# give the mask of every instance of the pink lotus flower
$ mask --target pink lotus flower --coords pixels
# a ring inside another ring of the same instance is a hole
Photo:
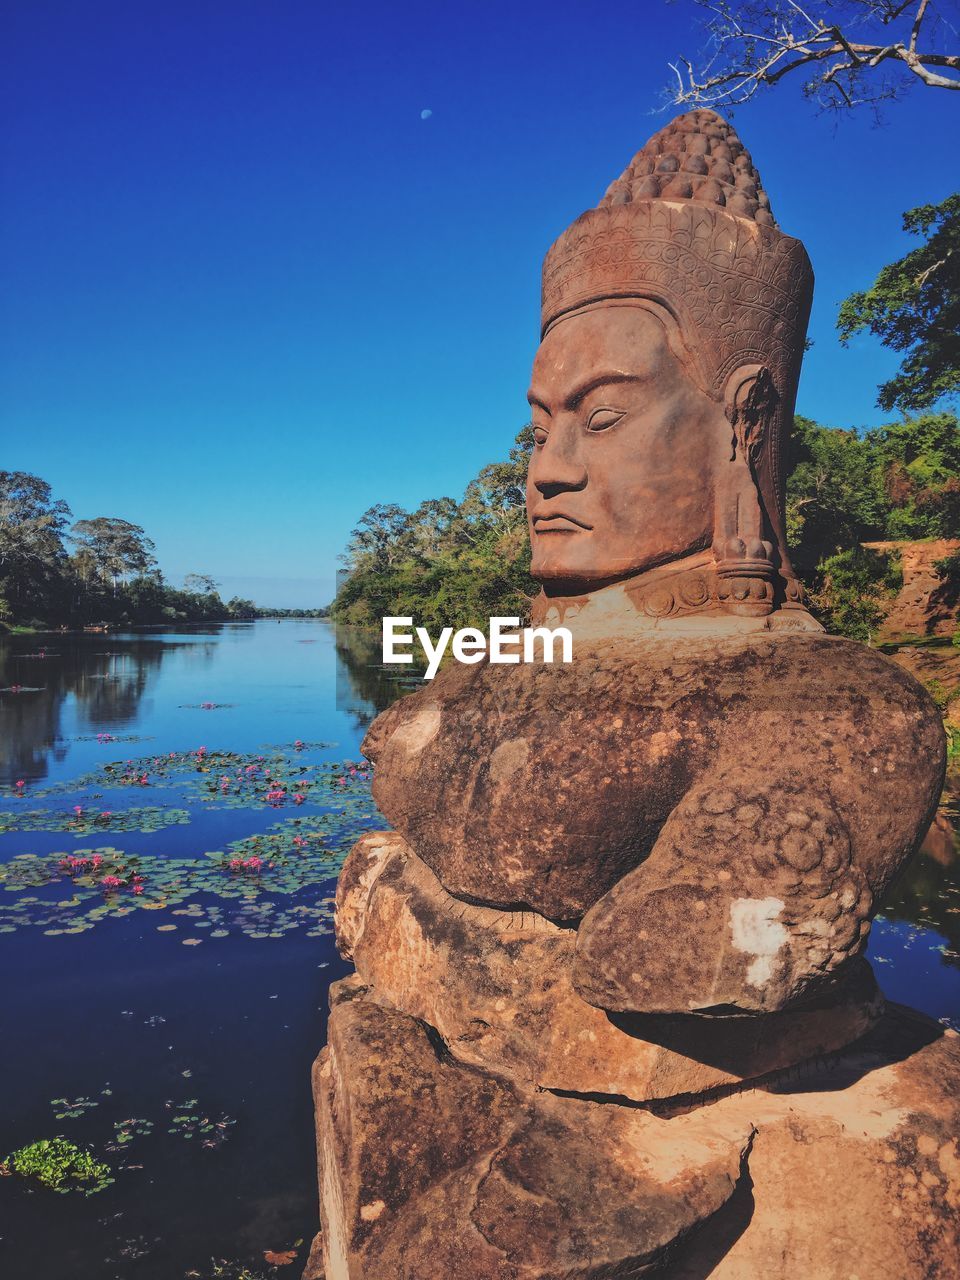
[[[120,878],[114,875],[107,875],[102,878],[100,882],[101,886],[109,892],[113,892],[117,890],[122,886],[123,882]]]
[[[303,750],[304,744],[301,740],[297,739],[294,744],[294,749],[298,751]]]
[[[293,798],[295,804],[300,805],[304,802],[305,796],[301,793],[294,793]]]
[[[21,779],[16,781],[15,786],[18,789],[22,789],[25,785],[25,781]]]
[[[77,805],[78,806],[74,806],[74,810],[73,810],[78,817],[81,815],[83,811],[81,806]]]

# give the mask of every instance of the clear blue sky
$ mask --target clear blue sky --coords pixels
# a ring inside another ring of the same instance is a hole
[[[377,500],[414,506],[426,496],[458,495],[480,466],[503,455],[526,417],[525,389],[537,337],[540,260],[552,239],[599,196],[648,136],[672,115],[659,113],[668,60],[699,46],[692,4],[606,0],[605,4],[484,0],[348,4],[311,0],[31,1],[4,5],[0,74],[2,467],[42,474],[80,517],[120,516],[145,526],[171,581],[198,570],[265,604],[314,605],[330,599],[339,552],[356,517]],[[903,209],[944,198],[954,186],[959,96],[919,86],[879,130],[866,115],[835,124],[802,101],[799,81],[785,83],[735,115],[784,229],[805,241],[818,278],[811,337],[798,408],[821,421],[845,426],[877,424],[876,385],[897,363],[869,338],[841,350],[833,332],[837,303],[910,243],[899,229]]]

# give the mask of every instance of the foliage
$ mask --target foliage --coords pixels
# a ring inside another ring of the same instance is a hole
[[[191,593],[204,595],[217,594],[219,584],[209,575],[193,573],[186,575],[184,581],[184,590]]]
[[[235,596],[224,604],[214,578],[202,573],[188,574],[181,590],[166,583],[154,559],[154,545],[141,527],[123,519],[103,516],[76,521],[68,532],[71,511],[65,502],[54,498],[49,483],[29,473],[0,471],[0,630],[32,630],[48,626],[129,625],[224,622],[270,617],[325,617],[326,609],[260,610],[253,601]]]
[[[347,624],[379,627],[382,616],[410,616],[426,627],[484,625],[491,615],[526,617],[536,586],[529,577],[529,547],[525,511],[525,476],[532,433],[528,424],[520,432],[507,460],[486,466],[469,484],[460,502],[448,497],[427,500],[411,513],[394,504],[379,504],[363,514],[352,534],[344,558],[348,570],[330,612],[336,621]]]
[[[75,1144],[61,1137],[42,1139],[19,1149],[8,1156],[7,1161],[13,1173],[26,1178],[35,1178],[41,1185],[63,1194],[79,1189],[89,1196],[103,1190],[113,1182],[110,1166],[94,1159],[91,1153],[80,1148]]]
[[[64,537],[70,511],[66,503],[53,497],[50,485],[38,477],[22,472],[0,471],[0,614],[4,620],[28,617],[38,612],[49,595],[58,596],[66,560]]]
[[[876,112],[882,103],[900,98],[908,85],[920,83],[945,89],[960,89],[960,54],[956,51],[956,27],[938,11],[950,6],[942,0],[811,0],[803,5],[793,0],[694,0],[709,15],[704,24],[708,45],[695,62],[683,57],[671,66],[676,82],[668,92],[676,105],[728,108],[749,100],[763,87],[771,87],[787,76],[802,77],[804,95],[824,109],[846,109],[869,104]]]
[[[819,586],[823,561],[863,542],[954,537],[960,535],[960,424],[953,413],[925,414],[860,434],[821,426],[798,415],[787,453],[787,535],[796,568],[811,588]]]
[[[810,593],[811,603],[829,631],[868,642],[888,610],[890,601],[903,582],[898,561],[889,553],[879,553],[857,546],[825,558],[818,566],[818,586]]]
[[[930,407],[943,396],[955,396],[960,389],[960,192],[935,205],[920,206],[903,214],[904,231],[924,238],[924,242],[902,258],[882,268],[870,289],[853,293],[841,305],[837,324],[842,342],[867,329],[887,347],[905,353],[899,372],[879,388],[878,404],[885,410],[898,408],[906,412]]]
[[[76,521],[70,533],[76,548],[74,559],[80,578],[85,580],[92,576],[112,584],[115,591],[119,581],[131,576],[145,577],[155,567],[154,546],[141,527],[119,518],[98,517]]]

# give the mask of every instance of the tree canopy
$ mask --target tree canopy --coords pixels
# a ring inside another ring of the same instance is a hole
[[[379,627],[382,616],[416,616],[420,624],[435,628],[446,625],[482,625],[491,615],[525,616],[537,588],[529,577],[529,552],[525,508],[526,464],[532,433],[528,424],[520,431],[506,461],[486,465],[468,485],[460,501],[447,497],[426,500],[412,513],[394,504],[377,504],[362,515],[350,538],[344,559],[347,571],[330,613],[342,623]]]
[[[77,626],[94,623],[135,624],[224,621],[259,617],[262,612],[250,601],[236,596],[224,604],[213,577],[200,573],[188,575],[182,591],[166,584],[154,558],[154,544],[141,527],[125,519],[104,516],[78,520],[69,528],[71,513],[67,503],[54,497],[49,483],[27,472],[0,472],[0,626]],[[286,613],[323,613],[319,610]]]
[[[854,334],[868,329],[888,348],[905,354],[898,373],[879,388],[878,402],[883,409],[908,412],[931,407],[940,399],[960,392],[960,194],[953,194],[939,204],[916,207],[903,215],[905,231],[924,238],[924,242],[900,259],[882,268],[870,289],[852,294],[842,304],[837,322],[842,342],[847,343]]]
[[[0,619],[32,609],[57,578],[66,558],[64,536],[71,512],[65,501],[53,498],[50,485],[38,477],[24,472],[0,471]]]

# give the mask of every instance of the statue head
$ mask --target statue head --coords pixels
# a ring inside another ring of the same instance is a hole
[[[542,341],[534,363],[530,394],[535,442],[529,469],[527,499],[534,572],[548,597],[579,595],[614,582],[636,582],[636,599],[656,615],[709,610],[759,616],[801,604],[801,592],[785,546],[782,440],[791,420],[812,292],[812,273],[802,244],[778,231],[750,157],[727,123],[711,111],[696,111],[675,120],[646,145],[596,208],[585,213],[551,246],[543,268]],[[676,591],[645,589],[673,573],[682,578]]]

